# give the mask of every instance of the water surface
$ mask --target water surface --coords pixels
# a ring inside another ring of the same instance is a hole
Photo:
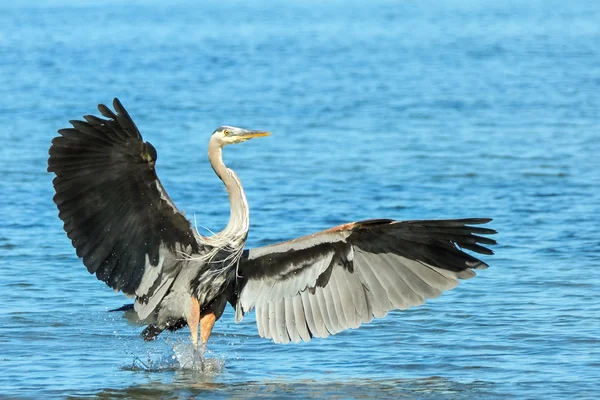
[[[600,5],[590,1],[470,2],[414,2],[290,1],[280,5],[265,1],[200,2],[53,1],[0,5],[0,363],[0,396],[33,398],[48,397],[289,397],[532,398],[597,397],[600,390],[600,239],[598,214],[600,197]],[[297,345],[276,345],[258,337],[252,314],[235,326],[231,309],[217,323],[208,354],[212,373],[180,368],[178,356],[185,355],[186,331],[169,334],[150,344],[140,341],[138,329],[108,311],[127,301],[90,276],[75,255],[52,202],[52,176],[46,173],[47,148],[57,129],[117,96],[122,100],[144,135],[159,151],[157,171],[174,202],[202,227],[221,230],[228,219],[227,196],[206,160],[206,143],[214,128],[226,124],[273,131],[273,136],[225,149],[225,162],[237,171],[245,187],[251,210],[250,247],[284,240],[354,220],[373,218],[420,219],[424,218],[493,217],[498,242],[488,270],[422,307],[389,314],[386,318],[330,338]]]

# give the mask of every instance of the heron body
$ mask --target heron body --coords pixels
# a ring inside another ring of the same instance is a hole
[[[462,250],[485,254],[494,254],[485,246],[496,242],[484,236],[496,232],[476,225],[490,222],[486,218],[416,221],[400,221],[381,219],[349,223],[290,241],[254,249],[245,249],[249,226],[249,208],[239,177],[223,163],[222,148],[270,133],[223,126],[214,131],[208,145],[209,160],[216,174],[223,182],[229,194],[230,218],[224,230],[211,236],[201,236],[169,198],[155,172],[157,152],[151,144],[143,141],[140,132],[120,102],[114,99],[114,112],[102,104],[98,109],[105,118],[86,115],[83,121],[71,121],[73,128],[59,130],[60,135],[52,140],[48,170],[54,173],[55,201],[66,232],[88,271],[114,289],[135,298],[134,308],[138,318],[149,323],[143,334],[146,340],[153,339],[165,329],[173,330],[189,326],[193,343],[207,343],[214,324],[221,316],[228,301],[235,309],[236,323],[248,312],[255,309],[259,335],[279,343],[307,341],[314,337],[325,337],[384,316],[388,311],[416,306],[456,286],[459,280],[475,276],[473,270],[486,268],[487,264]]]

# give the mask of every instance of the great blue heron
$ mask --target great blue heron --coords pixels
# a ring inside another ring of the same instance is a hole
[[[486,264],[460,249],[483,254],[494,254],[481,244],[493,245],[496,241],[479,235],[495,234],[495,230],[473,226],[490,222],[488,218],[410,221],[376,219],[349,223],[283,243],[245,250],[249,226],[249,210],[245,194],[237,175],[222,162],[222,147],[257,137],[268,136],[268,132],[222,126],[214,131],[208,144],[208,156],[212,167],[227,189],[230,202],[230,218],[225,230],[211,236],[201,236],[171,201],[154,171],[158,153],[150,143],[144,142],[136,126],[118,99],[113,99],[114,112],[102,104],[97,107],[106,120],[86,114],[83,121],[70,121],[73,128],[59,130],[49,150],[48,172],[54,172],[55,201],[67,234],[88,271],[114,289],[135,298],[134,308],[140,320],[154,321],[142,332],[146,340],[152,339],[165,329],[174,330],[188,325],[194,346],[198,345],[198,325],[202,344],[206,344],[215,322],[222,314],[228,301],[235,309],[235,321],[239,322],[245,313],[255,308],[259,335],[279,343],[307,341],[314,337],[326,337],[384,316],[389,311],[419,305],[458,284],[458,278],[467,279],[475,275],[472,270],[486,268]]]

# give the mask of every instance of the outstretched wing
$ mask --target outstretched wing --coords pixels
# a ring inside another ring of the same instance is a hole
[[[240,263],[236,307],[236,323],[247,312],[255,308],[259,334],[278,343],[308,341],[312,337],[326,337],[384,316],[392,309],[404,309],[424,303],[426,298],[433,298],[458,285],[458,278],[467,279],[476,275],[472,270],[487,268],[487,264],[464,252],[460,248],[483,254],[494,254],[479,243],[491,245],[496,241],[479,235],[495,234],[494,230],[472,226],[489,222],[491,219],[463,219],[458,220],[403,221],[373,220],[345,224],[325,231],[283,243],[249,250]]]
[[[173,204],[156,175],[154,167],[157,157],[156,149],[149,142],[144,142],[136,126],[117,98],[113,103],[116,114],[103,104],[97,107],[106,120],[89,115],[84,117],[85,121],[70,121],[74,128],[58,130],[60,136],[53,138],[49,152],[48,171],[56,174],[53,184],[56,191],[54,198],[66,232],[87,270],[114,289],[146,300],[157,292],[166,292],[181,258],[181,252],[189,254],[199,251],[200,247],[190,223]]]

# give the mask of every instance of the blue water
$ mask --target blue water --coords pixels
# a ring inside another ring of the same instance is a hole
[[[475,2],[466,0],[436,1],[243,1],[211,2],[30,0],[0,7],[0,397],[257,397],[506,398],[598,398],[600,387],[600,3],[588,0]],[[324,229],[339,223],[370,218],[414,219],[493,216],[498,242],[488,270],[422,307],[391,314],[359,329],[297,345],[276,345],[259,337],[251,314],[236,326],[230,308],[215,327],[205,372],[185,368],[187,331],[181,331],[149,344],[139,340],[139,329],[108,310],[128,301],[88,274],[63,231],[52,199],[52,176],[45,172],[48,146],[56,131],[116,96],[122,100],[145,136],[159,151],[157,171],[174,202],[201,226],[219,231],[228,219],[227,196],[206,160],[206,144],[213,129],[224,124],[271,130],[273,136],[226,148],[225,161],[237,171],[247,192],[252,215],[249,246],[259,246]]]

